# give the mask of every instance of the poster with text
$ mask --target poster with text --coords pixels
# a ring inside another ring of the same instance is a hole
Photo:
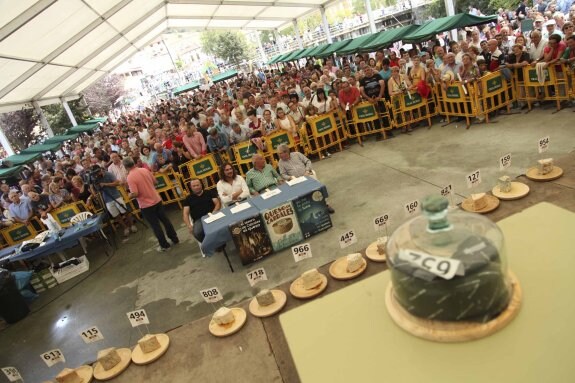
[[[238,250],[243,265],[249,264],[261,259],[271,254],[273,251],[272,245],[261,216],[259,214],[243,220],[237,223],[230,225],[230,231],[235,245]]]
[[[278,251],[291,246],[299,242],[303,239],[303,236],[298,223],[294,208],[291,202],[287,202],[271,209],[262,211],[262,215],[268,231],[274,251]]]
[[[332,223],[331,220],[324,197],[320,190],[315,191],[294,200],[293,203],[301,230],[304,237],[306,239],[332,227]]]

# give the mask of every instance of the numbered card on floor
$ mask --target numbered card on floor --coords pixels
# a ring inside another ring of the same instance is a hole
[[[357,243],[357,237],[354,231],[350,230],[340,235],[339,240],[340,246],[342,249],[347,247],[353,244]]]
[[[252,286],[252,287],[257,283],[261,281],[268,280],[266,273],[264,269],[265,268],[261,268],[257,269],[247,273],[246,276],[249,282],[250,286]]]
[[[88,344],[97,341],[103,340],[104,338],[102,334],[96,326],[93,326],[79,333],[85,343]]]
[[[503,156],[499,159],[499,166],[501,171],[511,166],[511,155],[510,153]]]
[[[55,349],[46,352],[40,355],[40,356],[49,368],[50,367],[58,363],[65,363],[65,359],[63,354],[60,349]]]
[[[383,214],[378,216],[373,219],[374,229],[375,231],[379,231],[384,229],[384,227],[388,224],[389,220],[389,215],[387,214]]]
[[[466,178],[467,186],[468,188],[472,188],[477,186],[482,183],[481,182],[481,174],[479,169],[478,169],[473,172],[467,175]]]
[[[445,186],[440,190],[440,194],[444,197],[448,198],[453,195],[453,190],[454,190],[451,184],[449,184]]]
[[[311,247],[309,243],[304,243],[292,247],[292,252],[295,262],[298,262],[304,259],[311,258],[312,256]]]
[[[452,279],[455,275],[460,267],[462,267],[461,261],[456,259],[435,256],[419,251],[404,249],[400,249],[398,256],[399,259],[410,263],[416,266],[442,278],[448,280]]]
[[[141,309],[137,310],[130,312],[129,311],[126,315],[128,316],[130,323],[132,327],[136,327],[141,325],[144,324],[149,324],[149,320],[145,310]]]
[[[222,295],[217,287],[213,287],[208,289],[202,290],[201,289],[200,294],[207,304],[208,303],[214,303],[219,301],[223,299]]]
[[[14,367],[5,367],[1,369],[3,370],[2,371],[6,377],[7,377],[10,382],[16,382],[22,380],[22,378],[18,370]]]
[[[404,209],[405,209],[407,215],[410,216],[416,214],[420,211],[420,204],[418,200],[414,200],[414,201],[409,202],[404,205]]]
[[[538,142],[538,152],[541,153],[542,153],[548,150],[549,146],[550,137],[548,136],[541,138]]]

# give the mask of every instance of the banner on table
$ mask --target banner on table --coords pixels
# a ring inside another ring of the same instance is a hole
[[[271,209],[262,211],[262,216],[267,228],[267,229],[274,251],[278,251],[291,246],[301,241],[303,237],[294,208],[291,202],[287,202]]]
[[[239,254],[243,265],[249,264],[268,256],[273,252],[272,244],[261,216],[258,214],[229,226],[232,237]]]
[[[332,223],[324,196],[320,190],[316,190],[306,195],[300,197],[294,200],[293,204],[301,231],[304,239],[308,238],[332,227]]]

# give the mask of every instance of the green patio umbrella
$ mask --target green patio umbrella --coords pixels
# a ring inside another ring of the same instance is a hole
[[[285,62],[294,61],[301,53],[305,51],[305,48],[301,49],[298,49],[292,52],[281,61]]]
[[[355,53],[362,47],[367,44],[374,40],[379,35],[385,32],[377,32],[379,33],[370,34],[361,36],[354,39],[348,44],[341,48],[336,50],[337,55],[345,55]]]
[[[321,55],[321,53],[328,49],[332,44],[328,43],[324,43],[314,48],[308,52],[307,53],[307,57],[313,57]]]
[[[212,82],[215,83],[229,79],[234,77],[238,75],[238,72],[235,70],[231,70],[212,76]]]
[[[193,81],[189,83],[179,87],[175,88],[173,94],[176,96],[182,93],[183,93],[199,88],[200,84],[199,81]]]
[[[294,60],[298,60],[303,58],[310,57],[309,52],[313,52],[312,51],[317,48],[315,46],[311,46],[306,48],[294,57]]]
[[[21,151],[20,154],[37,153],[44,153],[49,151],[53,152],[59,150],[63,143],[59,142],[55,142],[53,143],[45,143],[33,145]]]
[[[4,179],[9,178],[20,172],[22,170],[23,166],[19,165],[20,166],[15,166],[8,168],[0,168],[0,179]]]
[[[42,157],[42,153],[28,153],[26,154],[17,154],[4,158],[3,163],[9,163],[11,168],[12,167],[22,165],[33,162],[38,159]]]
[[[83,124],[100,123],[102,123],[106,121],[107,119],[107,117],[97,117],[99,118],[95,118],[87,120],[81,123]]]
[[[326,49],[322,51],[317,53],[315,56],[322,57],[328,56],[342,49],[352,42],[355,39],[345,39],[347,40],[343,40],[335,42],[329,45],[330,46]]]
[[[401,41],[404,36],[412,32],[421,26],[412,24],[404,26],[389,29],[377,34],[375,38],[368,43],[360,47],[359,50],[361,52],[371,52],[375,51],[379,49],[385,48],[394,43],[398,41]]]
[[[405,43],[418,43],[432,39],[439,33],[455,29],[460,29],[466,27],[486,24],[490,22],[497,21],[498,17],[497,15],[487,16],[476,16],[465,13],[445,17],[433,20],[420,26],[420,27],[403,37],[402,40]]]
[[[83,123],[69,129],[67,132],[68,134],[71,133],[78,133],[91,132],[93,131],[99,127],[99,123]]]
[[[44,144],[61,143],[69,140],[73,140],[77,138],[79,135],[79,133],[70,133],[72,134],[56,135],[54,136],[45,140],[43,143]]]

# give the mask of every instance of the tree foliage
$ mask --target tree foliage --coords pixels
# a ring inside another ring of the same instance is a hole
[[[62,104],[58,103],[56,104],[48,105],[42,107],[44,113],[54,134],[64,134],[66,130],[72,127],[72,124]],[[79,98],[78,100],[69,101],[68,104],[77,123],[79,124],[85,120],[87,116],[87,107],[83,105]]]
[[[101,115],[106,115],[121,99],[126,93],[123,84],[123,80],[121,76],[116,74],[112,74],[102,78],[83,91],[84,98],[86,101],[92,113],[97,113]]]
[[[31,144],[38,142],[40,137],[42,137],[45,133],[44,129],[39,122],[39,118],[34,109],[22,109],[22,110],[0,114],[0,124],[8,140],[15,151],[23,150]]]
[[[370,3],[372,11],[384,7],[395,5],[397,2],[397,0],[370,0]],[[362,14],[366,13],[365,0],[353,0],[352,5],[353,9],[356,14]]]
[[[201,45],[204,52],[212,55],[230,64],[239,65],[243,60],[248,60],[252,54],[253,47],[249,45],[243,33],[235,31],[220,31],[210,30],[202,33],[201,38]]]

